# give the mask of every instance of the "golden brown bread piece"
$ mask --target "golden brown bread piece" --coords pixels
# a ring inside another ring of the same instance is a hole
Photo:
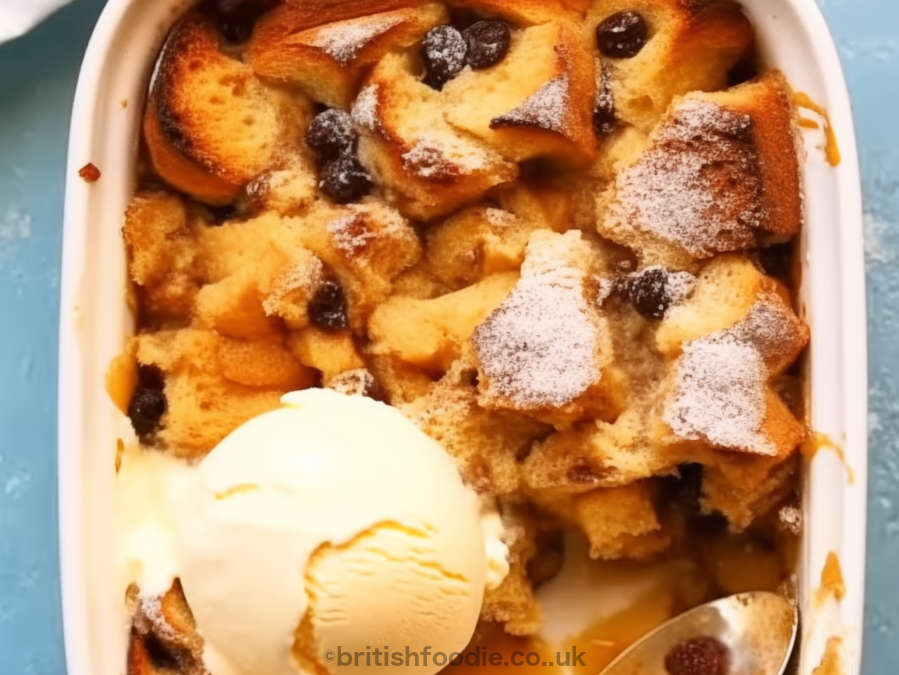
[[[697,99],[712,102],[728,110],[749,115],[752,121],[753,142],[758,150],[760,178],[762,185],[761,208],[765,216],[761,226],[764,233],[774,239],[784,240],[797,235],[801,224],[802,194],[795,108],[792,102],[792,90],[783,75],[777,71],[769,71],[755,80],[723,92],[695,94]]]
[[[486,590],[481,616],[482,620],[502,625],[504,631],[511,635],[533,635],[540,631],[543,619],[541,609],[536,599],[527,567],[537,554],[536,538],[538,533],[537,519],[528,504],[514,498],[498,502],[505,531],[504,540],[509,549],[510,572],[498,588]]]
[[[734,329],[752,341],[760,352],[771,376],[777,375],[796,359],[809,340],[809,329],[794,313],[787,289],[778,281],[765,275],[748,259],[733,254],[715,258],[703,268],[688,299],[669,308],[659,326],[655,336],[655,343],[661,353],[670,357],[677,356],[686,342],[720,331]]]
[[[558,21],[523,29],[514,36],[509,53],[501,63],[485,70],[466,70],[446,85],[447,118],[455,126],[478,137],[512,161],[520,161],[539,156],[546,156],[582,165],[594,157],[597,146],[592,117],[595,94],[595,60],[583,43],[573,24]]]
[[[526,246],[532,232],[541,226],[538,221],[521,218],[506,210],[484,206],[473,206],[458,212],[446,220],[429,228],[425,236],[425,259],[429,272],[450,289],[460,289],[475,283],[493,274],[518,270],[524,258]]]
[[[386,400],[389,404],[399,407],[425,395],[429,392],[433,383],[432,377],[423,370],[415,367],[390,355],[379,355],[366,352],[365,357],[369,369],[385,393]]]
[[[681,269],[695,267],[695,262],[721,253],[750,250],[772,237],[787,238],[797,233],[801,223],[798,158],[796,154],[794,116],[785,82],[778,73],[769,73],[760,79],[716,94],[693,93],[675,101],[668,115],[652,133],[649,145],[632,164],[619,171],[613,185],[598,197],[598,233],[636,251],[644,265],[661,264]]]
[[[168,183],[200,200],[213,204],[226,204],[236,199],[246,185],[264,171],[272,169],[300,148],[300,139],[311,115],[311,104],[301,96],[269,87],[256,77],[250,67],[220,51],[218,31],[211,17],[196,11],[188,14],[175,25],[164,46],[150,92],[144,120],[144,136],[151,164],[156,173]]]
[[[321,282],[332,275],[338,280],[347,297],[350,323],[358,331],[363,331],[368,314],[375,306],[390,294],[392,279],[421,258],[421,248],[417,235],[408,222],[395,211],[381,202],[372,200],[344,207],[318,201],[303,217],[285,217],[268,212],[250,220],[229,222],[221,227],[200,229],[197,234],[197,246],[203,251],[201,269],[207,283],[250,274],[257,286],[259,300],[267,316],[280,318],[294,331],[308,324],[306,305]]]
[[[589,5],[589,0],[449,0],[449,4],[454,7],[475,12],[479,15],[490,17],[501,17],[509,20],[518,25],[532,25],[565,19],[571,21],[576,21],[582,19]]]
[[[469,287],[432,299],[419,299],[401,296],[391,297],[379,306],[371,316],[368,327],[372,354],[389,354],[407,363],[432,373],[441,374],[461,355],[476,327],[508,296],[518,279],[517,272],[507,272],[489,276]]]
[[[299,362],[320,372],[326,382],[345,372],[364,368],[365,364],[349,331],[327,331],[310,325],[302,330],[291,334],[288,339],[288,346]]]
[[[423,83],[413,73],[414,61],[406,55],[390,54],[380,61],[366,79],[353,108],[353,118],[360,132],[359,157],[401,212],[414,219],[429,220],[449,213],[462,206],[476,201],[491,188],[515,180],[517,167],[488,146],[467,134],[453,128],[445,121],[445,96]]]
[[[279,4],[260,18],[256,23],[249,47],[252,50],[254,44],[269,44],[277,42],[294,33],[325,24],[344,21],[364,16],[406,8],[412,8],[426,4],[428,0],[288,0]]]
[[[671,534],[665,530],[656,511],[654,486],[650,480],[641,480],[618,487],[597,489],[566,499],[544,501],[543,506],[557,513],[585,533],[590,548],[589,553],[591,558],[609,560],[629,559],[642,560],[650,558],[666,550],[671,545]]]
[[[445,376],[436,383],[426,385],[426,391],[410,402],[400,406],[404,413],[419,425],[423,431],[439,442],[458,461],[464,480],[481,494],[492,496],[513,494],[520,486],[519,458],[527,454],[533,441],[549,433],[551,428],[525,416],[512,412],[485,410],[477,404],[476,370],[464,359],[453,364]]]
[[[649,29],[649,40],[634,57],[624,59],[600,57],[610,70],[610,81],[616,113],[621,120],[648,131],[658,122],[676,96],[697,90],[718,90],[727,86],[728,72],[737,61],[750,53],[754,38],[752,27],[737,3],[726,0],[593,0],[584,24],[585,38],[597,54],[595,29],[603,20],[620,11],[636,11],[647,21]]]
[[[279,407],[281,396],[289,391],[316,386],[318,373],[297,360],[278,337],[247,341],[228,339],[214,332],[195,329],[185,329],[177,331],[161,331],[134,337],[134,352],[140,365],[155,366],[163,372],[168,410],[161,420],[162,426],[157,436],[158,441],[178,456],[190,458],[201,458],[238,426],[255,416]]]
[[[313,99],[331,106],[347,108],[357,93],[365,68],[375,63],[390,51],[408,47],[418,42],[429,29],[448,20],[448,14],[443,4],[432,2],[380,11],[371,8],[359,16],[345,16],[354,13],[351,8],[327,7],[318,17],[307,17],[308,8],[298,5],[282,5],[260,21],[249,44],[250,63],[258,75],[301,87]]]
[[[159,191],[143,191],[134,196],[127,209],[123,229],[123,237],[127,251],[129,276],[140,289],[140,311],[146,321],[187,318],[192,311],[195,297],[203,281],[195,265],[197,253],[194,241],[194,231],[203,225],[189,214],[181,199],[168,193]]]

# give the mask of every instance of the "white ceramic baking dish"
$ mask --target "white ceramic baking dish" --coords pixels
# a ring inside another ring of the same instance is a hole
[[[113,488],[116,441],[128,424],[110,401],[103,386],[106,369],[133,327],[125,301],[126,265],[121,230],[124,209],[134,189],[143,96],[155,56],[168,27],[192,0],[110,0],[98,23],[84,60],[74,104],[68,160],[61,304],[59,404],[59,490],[61,567],[67,664],[69,675],[120,675],[124,669],[124,613],[115,574],[113,548]],[[813,336],[810,357],[811,426],[834,439],[845,452],[845,462],[828,448],[815,455],[805,473],[805,529],[798,572],[804,617],[799,672],[806,675],[818,664],[827,638],[842,635],[847,674],[859,674],[864,591],[866,475],[866,363],[865,306],[860,187],[850,102],[835,47],[814,0],[743,0],[756,26],[765,61],[783,70],[795,88],[807,93],[829,112],[843,158],[836,169],[823,160],[820,131],[806,135],[805,190],[806,227],[802,240],[803,284],[801,299]],[[818,602],[815,596],[824,562],[831,551],[839,557],[848,588],[842,601]],[[101,181],[89,185],[78,177],[78,170],[90,161],[102,170]]]

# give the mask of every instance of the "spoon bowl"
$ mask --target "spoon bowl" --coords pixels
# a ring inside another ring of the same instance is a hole
[[[767,592],[750,592],[727,597],[695,608],[665,623],[633,645],[602,671],[599,675],[669,675],[664,662],[674,648],[687,641],[699,638],[713,638],[727,649],[727,669],[723,675],[782,675],[788,665],[796,638],[799,620],[798,610],[793,602],[778,594]]]

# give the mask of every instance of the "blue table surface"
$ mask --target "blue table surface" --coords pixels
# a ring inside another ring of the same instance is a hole
[[[70,108],[81,56],[104,0],[77,0],[26,37],[0,47],[0,316],[8,317],[0,331],[0,647],[0,675],[64,674],[58,576],[55,417],[59,272],[65,156]],[[893,0],[820,0],[837,40],[852,91],[860,142],[865,194],[865,246],[868,279],[871,411],[869,421],[871,463],[865,673],[889,673],[899,666],[899,641],[895,632],[899,617],[899,442],[899,380],[893,375],[899,364],[899,139],[896,129],[899,106],[899,5]]]

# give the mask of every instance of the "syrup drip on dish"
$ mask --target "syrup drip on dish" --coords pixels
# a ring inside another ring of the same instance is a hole
[[[809,437],[800,447],[800,451],[803,457],[810,461],[823,449],[830,449],[835,453],[847,471],[848,479],[850,485],[855,484],[855,473],[851,466],[847,463],[845,451],[842,445],[833,440],[829,435],[819,432],[812,432]]]
[[[794,102],[797,107],[809,110],[821,116],[824,121],[825,144],[824,149],[825,155],[829,164],[835,167],[841,163],[842,158],[837,139],[828,113],[821,105],[817,103],[807,94],[803,92],[794,92]],[[819,126],[811,127],[808,123],[812,120],[800,120],[800,126],[807,128],[819,128]]]

